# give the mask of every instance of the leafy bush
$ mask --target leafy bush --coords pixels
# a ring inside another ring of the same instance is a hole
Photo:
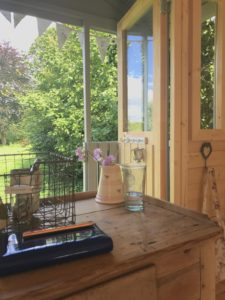
[[[78,28],[70,27],[73,29],[62,49],[58,47],[56,31],[54,28],[50,28],[47,32],[36,40],[30,51],[31,60],[30,64],[34,85],[27,94],[20,97],[20,102],[23,108],[23,127],[30,142],[35,150],[42,151],[55,151],[70,155],[78,145],[81,145],[84,137],[83,66],[82,50],[77,35]],[[108,140],[117,139],[117,85],[116,48],[115,37],[111,37],[112,42],[108,50],[108,54],[104,63],[101,62],[98,49],[93,37],[91,37],[91,81],[92,85],[91,92],[91,96],[92,102],[91,107],[93,134],[93,140]]]

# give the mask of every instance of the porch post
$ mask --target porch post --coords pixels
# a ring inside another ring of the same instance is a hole
[[[91,142],[91,107],[90,103],[91,99],[90,84],[90,29],[89,25],[85,20],[83,28],[83,67],[84,89],[84,138],[85,146]],[[87,162],[83,164],[83,190],[86,191],[88,190],[88,162]]]

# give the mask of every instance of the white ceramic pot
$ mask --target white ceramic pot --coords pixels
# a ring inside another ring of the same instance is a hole
[[[122,177],[121,175],[120,166],[118,165],[112,165],[108,166],[101,166],[100,169],[100,177],[98,189],[96,197],[96,202],[98,202],[102,204],[116,204],[124,202],[123,191]]]

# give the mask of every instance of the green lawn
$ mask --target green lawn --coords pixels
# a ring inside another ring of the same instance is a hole
[[[6,202],[5,187],[9,185],[10,176],[5,174],[10,174],[11,169],[21,168],[21,166],[25,167],[29,167],[31,163],[27,162],[27,164],[23,159],[23,166],[21,162],[23,157],[19,156],[6,156],[4,155],[14,154],[18,154],[27,153],[32,150],[30,150],[30,146],[24,146],[20,144],[14,144],[10,145],[6,145],[4,146],[0,145],[0,198],[2,198],[3,202]]]
[[[20,144],[12,144],[10,145],[6,145],[4,146],[0,145],[0,155],[9,154],[16,154],[25,153],[29,151],[30,151],[30,146],[23,146]]]
[[[25,161],[28,160],[29,156],[20,156],[20,154],[30,153],[29,152],[31,147],[27,146],[23,146],[20,144],[13,144],[11,145],[0,146],[0,175],[6,174],[10,173],[11,170],[16,168],[27,167]],[[16,154],[15,156],[10,154]],[[28,164],[28,168],[29,166],[31,164]]]

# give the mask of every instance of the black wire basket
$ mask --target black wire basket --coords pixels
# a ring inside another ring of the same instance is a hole
[[[0,265],[0,276],[3,276],[36,268],[42,266],[47,266],[51,264],[72,259],[77,259],[97,254],[105,253],[111,251],[113,247],[112,239],[108,236],[92,221],[80,224],[76,224],[75,196],[76,182],[76,160],[52,153],[48,154],[42,153],[26,153],[24,154],[0,155]]]
[[[67,157],[53,153],[25,153],[21,154],[0,155],[0,230],[3,232],[21,232],[38,229],[68,225],[76,222],[75,203],[75,173],[76,161],[72,158]]]

